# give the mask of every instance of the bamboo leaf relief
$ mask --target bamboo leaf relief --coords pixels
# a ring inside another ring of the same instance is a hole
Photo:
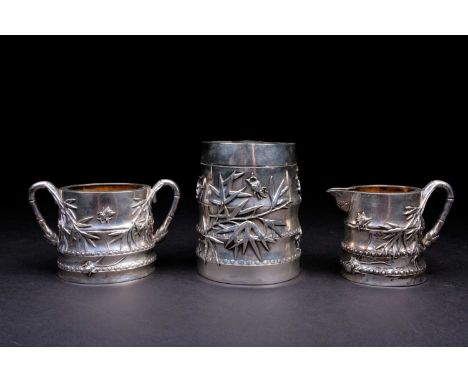
[[[272,238],[275,238],[275,233],[278,238],[282,237],[282,232],[281,227],[285,227],[286,225],[283,221],[266,219],[262,218],[260,220],[262,221],[265,227],[265,231],[271,230]]]
[[[95,218],[92,217],[87,217],[89,218],[85,218],[81,220],[80,219],[80,223],[85,225],[86,224],[90,222]]]
[[[60,235],[64,238],[63,243],[63,249],[68,251],[70,243],[80,243],[85,250],[90,246],[94,248],[96,247],[95,241],[101,240],[98,232],[85,231],[93,226],[89,224],[95,217],[88,217],[78,220],[75,211],[77,208],[75,199],[67,199],[59,205],[60,210],[59,229]]]
[[[424,227],[421,208],[417,207],[406,207],[404,215],[406,216],[407,225],[403,227],[390,223],[377,227],[381,232],[380,234],[382,242],[376,249],[385,255],[395,257],[404,254],[414,254],[417,256],[423,251],[424,247],[422,242],[423,236],[422,232]]]
[[[264,187],[259,179],[252,174],[249,179],[243,179],[244,172],[233,172],[225,180],[220,174],[217,188],[214,184],[209,184],[209,205],[204,206],[202,229],[202,236],[200,240],[199,255],[207,261],[213,258],[220,264],[218,252],[215,245],[223,244],[225,249],[232,252],[235,260],[241,254],[245,256],[249,248],[259,261],[263,261],[262,251],[270,251],[270,244],[275,242],[282,237],[283,231],[286,224],[280,220],[267,219],[270,214],[290,206],[291,201],[283,197],[288,191],[289,187],[285,185],[284,178],[276,189],[273,183],[273,178],[269,180],[268,187]],[[266,206],[258,203],[246,208],[247,204],[256,199],[262,199],[269,196],[270,204]],[[250,185],[253,194],[245,192]]]
[[[141,240],[150,242],[153,241],[153,227],[154,221],[150,211],[151,201],[145,199],[135,198],[134,201],[136,203],[132,205],[132,215],[133,219],[129,227],[120,230],[116,230],[108,233],[107,236],[113,239],[108,242],[111,245],[120,242],[120,248],[122,249],[126,247],[131,250],[139,248]]]

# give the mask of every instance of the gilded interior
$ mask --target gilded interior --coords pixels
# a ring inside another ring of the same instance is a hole
[[[141,189],[141,185],[134,185],[119,184],[115,185],[88,185],[71,187],[70,189],[71,191],[88,192],[117,192],[132,191],[136,190]]]
[[[364,186],[362,187],[358,187],[354,190],[358,192],[371,193],[408,193],[416,191],[414,190],[416,189],[410,187],[388,186]]]

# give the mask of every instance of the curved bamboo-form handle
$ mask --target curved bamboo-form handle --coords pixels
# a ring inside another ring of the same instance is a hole
[[[38,222],[44,233],[46,238],[52,245],[57,246],[59,242],[59,238],[57,234],[48,226],[37,205],[35,195],[38,190],[45,189],[49,191],[57,205],[60,207],[62,203],[60,194],[58,190],[52,183],[48,182],[40,182],[35,184],[30,188],[29,193],[29,201],[32,207],[34,213]]]
[[[149,204],[154,200],[157,193],[160,189],[166,186],[170,187],[173,191],[174,195],[173,203],[169,212],[161,227],[156,230],[153,235],[153,240],[157,243],[161,241],[165,238],[168,233],[168,230],[171,223],[175,214],[180,198],[180,192],[179,188],[176,183],[170,180],[165,179],[159,181],[153,188],[150,193],[148,197]]]
[[[441,181],[434,181],[424,188],[423,193],[422,201],[421,210],[424,211],[430,198],[436,189],[442,188],[446,191],[447,195],[447,200],[444,208],[442,213],[440,217],[433,228],[426,234],[423,240],[424,246],[429,247],[439,238],[440,232],[444,225],[453,205],[454,201],[454,192],[452,188],[448,183]]]

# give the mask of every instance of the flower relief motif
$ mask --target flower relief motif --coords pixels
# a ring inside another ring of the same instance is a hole
[[[114,218],[116,214],[111,208],[107,206],[97,213],[97,220],[102,224],[107,224],[111,222]]]
[[[356,219],[355,224],[356,228],[360,231],[363,231],[367,229],[369,227],[368,226],[372,220],[372,218],[368,218],[365,213],[366,212],[358,212],[358,215]]]

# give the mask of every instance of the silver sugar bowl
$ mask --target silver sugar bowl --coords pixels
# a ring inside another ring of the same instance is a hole
[[[82,284],[110,284],[131,281],[146,277],[154,271],[154,263],[157,257],[153,250],[156,244],[165,237],[179,202],[180,194],[177,185],[169,180],[162,180],[153,188],[145,185],[131,184],[97,184],[70,186],[59,189],[49,182],[41,182],[31,186],[29,200],[40,226],[49,242],[58,248],[59,256],[58,260],[59,276],[66,281]],[[38,208],[35,196],[39,189],[48,189],[59,209],[58,233],[49,228]],[[156,200],[156,194],[164,185],[172,188],[174,195],[172,206],[168,215],[160,228],[155,231],[152,209],[152,205]]]

